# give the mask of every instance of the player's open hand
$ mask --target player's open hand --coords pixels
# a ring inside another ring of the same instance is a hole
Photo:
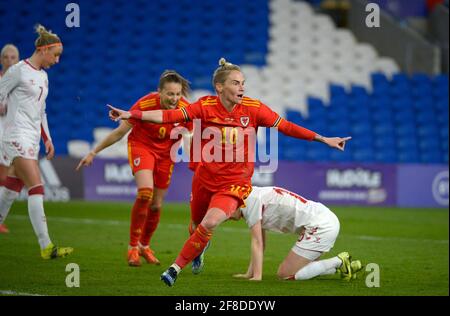
[[[109,115],[110,119],[114,121],[125,120],[129,119],[131,116],[130,112],[119,109],[108,104],[106,105],[110,108]]]
[[[235,274],[234,273],[233,278],[242,279],[249,279],[253,276],[248,275],[250,274],[244,273],[246,274]]]
[[[86,166],[90,166],[92,163],[94,159],[95,155],[93,152],[89,152],[84,158],[83,157],[76,168],[76,171],[80,170],[81,167]]]
[[[335,148],[339,150],[344,151],[345,145],[347,141],[351,139],[351,137],[343,137],[345,138],[337,137],[334,137],[330,138],[324,138],[324,142],[331,147]]]
[[[47,140],[44,145],[45,145],[45,149],[46,157],[47,160],[51,160],[54,156],[55,152],[54,146],[52,142],[53,141]]]
[[[251,281],[261,281],[262,279],[262,277],[253,277],[248,279]]]

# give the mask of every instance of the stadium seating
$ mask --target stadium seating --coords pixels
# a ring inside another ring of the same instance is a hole
[[[423,74],[417,74],[410,76],[401,73],[393,74],[391,81],[385,74],[375,73],[371,76],[374,89],[372,93],[365,94],[358,85],[349,92],[345,92],[345,88],[334,85],[330,86],[331,102],[327,105],[322,103],[322,110],[320,100],[308,99],[310,116],[303,118],[303,124],[309,124],[313,126],[326,118],[330,122],[335,124],[341,120],[350,123],[350,128],[345,129],[346,124],[329,126],[327,131],[331,134],[344,136],[352,134],[353,138],[345,150],[352,150],[352,157],[346,156],[343,161],[374,161],[388,163],[400,162],[415,163],[448,163],[448,88],[443,86],[448,83],[448,76],[438,76],[431,78]],[[287,117],[294,117],[299,121],[300,110],[296,115],[292,109]],[[336,154],[329,158],[333,160],[339,159]]]
[[[22,57],[30,56],[35,35],[32,31],[33,24],[40,22],[60,35],[65,47],[60,64],[49,70],[50,91],[47,103],[49,122],[57,153],[75,155],[77,151],[84,153],[118,124],[108,119],[105,105],[109,103],[127,109],[141,96],[156,89],[160,73],[166,69],[175,69],[191,81],[193,90],[190,100],[212,93],[211,75],[222,55],[232,62],[241,65],[246,78],[246,94],[259,99],[289,120],[325,135],[353,136],[344,153],[331,151],[280,136],[280,158],[289,160],[439,163],[448,163],[448,115],[449,108],[448,75],[404,74],[392,59],[379,55],[371,45],[359,42],[349,30],[336,27],[330,17],[319,13],[308,2],[291,0],[260,0],[250,1],[228,0],[219,5],[213,0],[178,0],[175,5],[163,0],[77,1],[81,9],[81,28],[67,28],[62,21],[66,3],[56,0],[47,0],[44,7],[41,0],[29,0],[26,6],[20,6],[20,1],[13,1],[8,5],[21,7],[10,14],[6,6],[0,6],[1,41],[12,42],[20,48]],[[106,157],[126,157],[126,139],[102,153]]]

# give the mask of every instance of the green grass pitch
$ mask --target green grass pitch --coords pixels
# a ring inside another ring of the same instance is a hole
[[[42,260],[39,255],[39,248],[28,217],[25,202],[16,202],[5,222],[12,232],[0,236],[0,295],[19,295],[24,293],[46,295],[96,295],[207,296],[211,295],[226,296],[250,296],[357,295],[370,296],[395,295],[449,295],[449,277],[448,210],[383,208],[373,207],[331,207],[341,221],[341,231],[334,248],[325,258],[347,250],[355,257],[362,260],[363,264],[376,263],[380,269],[380,287],[367,287],[365,281],[369,274],[351,282],[341,281],[338,275],[319,278],[303,282],[279,281],[276,276],[277,268],[296,240],[296,236],[268,233],[262,282],[232,279],[232,274],[246,272],[250,253],[250,236],[244,221],[223,223],[214,234],[211,246],[207,252],[204,272],[199,275],[192,275],[189,265],[182,271],[174,287],[169,288],[159,280],[159,276],[174,260],[188,235],[189,209],[187,204],[165,204],[160,224],[153,239],[152,246],[161,262],[161,266],[144,264],[139,268],[128,267],[126,260],[131,203],[99,203],[77,202],[45,204],[50,234],[55,243],[74,247],[75,251],[70,257],[48,261]],[[67,288],[65,280],[68,274],[65,270],[67,263],[77,263],[80,268],[80,287]]]

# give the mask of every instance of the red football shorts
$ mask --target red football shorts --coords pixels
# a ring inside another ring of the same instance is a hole
[[[197,226],[202,220],[210,208],[218,208],[223,210],[229,218],[235,210],[245,205],[244,201],[248,196],[252,189],[250,185],[225,185],[216,189],[209,189],[203,185],[201,179],[195,175],[193,179],[190,206],[191,204],[191,219]]]
[[[141,170],[153,170],[154,185],[156,188],[165,189],[169,187],[174,166],[174,164],[169,157],[165,159],[157,159],[148,146],[134,142],[132,143],[128,143],[128,153],[129,163],[132,170],[133,175],[137,172]]]

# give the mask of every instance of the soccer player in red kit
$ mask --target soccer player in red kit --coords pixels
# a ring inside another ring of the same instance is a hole
[[[185,243],[180,253],[173,264],[161,275],[161,279],[170,287],[174,284],[179,273],[188,263],[201,254],[209,241],[215,228],[230,217],[237,208],[245,205],[244,201],[251,191],[251,179],[254,168],[254,162],[246,156],[251,152],[252,148],[245,140],[245,134],[249,135],[259,127],[274,127],[286,135],[306,140],[323,142],[331,147],[343,150],[346,142],[350,137],[343,138],[337,137],[330,138],[321,136],[309,130],[284,120],[267,106],[258,100],[249,98],[244,96],[244,77],[238,66],[227,62],[222,58],[213,76],[213,84],[218,96],[206,96],[201,98],[196,102],[185,108],[171,111],[133,111],[127,112],[111,107],[110,116],[113,120],[126,119],[139,119],[156,123],[183,122],[200,119],[202,136],[201,145],[201,162],[198,163],[192,183],[191,216],[196,229]],[[194,149],[194,159],[200,154]],[[245,156],[243,161],[233,158]],[[197,128],[194,122],[194,135]],[[230,150],[233,155],[230,160]],[[244,137],[244,141],[238,141]],[[225,153],[225,159],[221,156]]]
[[[114,130],[78,163],[77,170],[82,166],[90,166],[96,154],[120,140],[131,130],[128,139],[128,149],[129,163],[136,181],[138,192],[131,214],[130,239],[128,254],[128,265],[133,266],[141,266],[140,257],[142,255],[149,264],[159,264],[159,260],[154,255],[153,250],[149,248],[150,241],[158,225],[164,197],[170,184],[174,163],[170,158],[170,151],[173,145],[177,143],[179,139],[171,139],[171,131],[180,124],[175,123],[156,124],[133,119],[121,122],[120,126]],[[131,107],[131,111],[146,111],[182,108],[190,103],[182,96],[187,96],[189,91],[189,82],[176,72],[168,70],[161,75],[159,83],[158,92],[151,93],[141,98]],[[187,123],[179,126],[181,128],[186,125],[192,125]]]

